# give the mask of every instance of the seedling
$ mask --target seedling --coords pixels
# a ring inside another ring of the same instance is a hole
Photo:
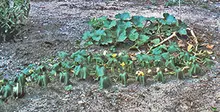
[[[145,78],[145,74],[141,71],[137,71],[136,74],[137,75],[136,78],[137,81],[142,84],[145,85],[146,79]]]
[[[121,83],[126,86],[127,86],[127,82],[128,76],[126,72],[119,74],[119,80],[121,80]]]
[[[158,74],[153,78],[156,80],[163,83],[165,82],[165,79],[163,74],[162,71],[160,71],[156,73]]]
[[[61,76],[59,78],[60,82],[64,83],[66,85],[70,84],[69,83],[69,81],[70,77],[68,72],[67,71],[63,71],[62,73],[61,71],[59,75]]]
[[[175,73],[177,77],[177,79],[183,79],[184,78],[184,74],[181,68],[177,68],[179,69],[176,69]]]
[[[67,85],[69,86],[65,86],[64,90],[65,88],[65,91],[68,91],[69,92],[73,90],[73,86],[71,85]]]
[[[6,84],[8,85],[3,86],[1,90],[1,94],[3,94],[3,99],[5,99],[11,95],[13,91],[12,85],[10,84]]]
[[[99,87],[100,89],[109,88],[107,87],[111,86],[111,82],[109,78],[110,77],[105,76],[105,68],[103,67],[96,66],[96,73],[99,78]]]
[[[16,84],[13,88],[13,96],[16,97],[22,97],[24,94],[25,93],[24,88],[20,83],[16,83]]]
[[[83,66],[85,67],[82,67],[80,71],[80,76],[78,77],[85,80],[88,76],[87,69],[87,68],[88,67]]]
[[[43,75],[39,75],[37,79],[37,84],[40,86],[47,87],[47,85],[49,82],[50,81],[47,75],[45,74]]]
[[[107,88],[111,86],[111,82],[109,78],[110,77],[105,76],[101,76],[103,77],[100,77],[99,82],[99,88],[102,89]]]

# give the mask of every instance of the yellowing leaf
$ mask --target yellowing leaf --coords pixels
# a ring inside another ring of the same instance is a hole
[[[188,43],[187,50],[189,52],[191,52],[193,47],[193,45]]]
[[[135,54],[129,54],[129,56],[133,62],[134,61],[138,59],[137,58],[136,59]]]
[[[181,47],[185,47],[185,45],[181,39],[179,42],[178,40],[178,46]]]
[[[206,50],[205,52],[210,55],[214,53],[211,51]]]

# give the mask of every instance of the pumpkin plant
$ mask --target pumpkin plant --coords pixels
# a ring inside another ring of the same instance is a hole
[[[99,81],[99,87],[100,89],[107,88],[111,85],[111,82],[108,76],[105,75],[105,68],[103,67],[96,66],[96,73],[98,77]]]
[[[128,76],[126,72],[122,73],[120,73],[119,76],[119,80],[121,80],[121,83],[126,86],[127,86],[127,84]]]

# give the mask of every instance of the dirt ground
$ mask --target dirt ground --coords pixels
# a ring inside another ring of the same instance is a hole
[[[11,99],[5,104],[0,106],[1,112],[79,112],[100,112],[177,112],[212,112],[211,108],[217,108],[217,111],[220,111],[220,53],[220,2],[210,3],[208,8],[206,8],[196,5],[181,6],[181,9],[177,6],[166,8],[161,5],[157,6],[150,5],[145,2],[108,1],[98,0],[74,0],[42,1],[36,0],[31,2],[30,16],[23,34],[14,41],[1,43],[0,46],[0,75],[4,75],[8,77],[14,77],[16,73],[22,69],[22,67],[31,63],[36,63],[46,57],[55,56],[58,51],[63,51],[72,52],[78,49],[75,44],[75,40],[80,40],[83,32],[89,29],[88,22],[90,18],[104,16],[113,17],[115,14],[123,12],[129,12],[133,15],[142,15],[148,17],[154,16],[157,17],[162,17],[163,12],[167,12],[174,15],[188,24],[196,33],[200,37],[204,39],[204,41],[215,45],[214,50],[215,54],[212,56],[216,64],[212,69],[205,74],[201,74],[200,78],[180,80],[171,79],[164,84],[155,82],[151,79],[148,79],[148,83],[146,86],[142,86],[136,83],[131,84],[127,87],[117,84],[106,90],[98,90],[98,83],[93,81],[86,81],[72,80],[74,88],[71,93],[65,93],[63,86],[61,83],[49,84],[49,88],[41,88],[34,85],[29,85],[26,89],[27,93],[24,98],[16,99]]]

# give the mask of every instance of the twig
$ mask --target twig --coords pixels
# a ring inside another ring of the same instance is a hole
[[[156,47],[162,44],[167,41],[176,36],[176,32],[173,32],[173,34],[159,43],[153,46],[154,47]]]
[[[176,36],[177,36],[175,31],[174,33],[173,31],[172,35],[165,39],[159,43],[153,46],[148,50],[147,54],[149,54],[152,49],[158,46],[171,39]]]
[[[193,37],[193,39],[196,45],[196,52],[198,49],[198,41],[196,36],[194,32],[194,31],[189,28],[186,29],[191,31],[190,32]]]

